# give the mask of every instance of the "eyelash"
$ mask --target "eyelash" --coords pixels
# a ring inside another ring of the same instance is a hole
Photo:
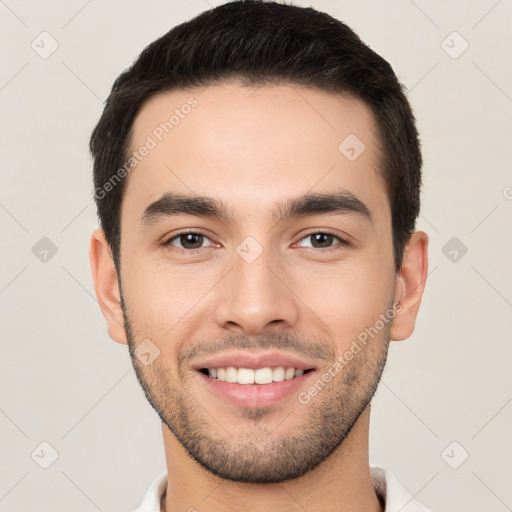
[[[181,232],[173,236],[162,244],[164,247],[183,252],[189,255],[195,255],[202,249],[209,248],[205,247],[197,249],[187,249],[176,247],[171,245],[171,242],[179,238],[184,235],[191,234],[201,235],[210,240],[206,234],[199,230],[190,230]],[[335,233],[329,230],[321,230],[319,231],[313,231],[304,235],[298,242],[299,242],[313,235],[318,234],[330,235],[339,240],[339,243],[331,247],[325,248],[306,247],[307,249],[311,249],[322,252],[329,252],[350,244],[347,241]]]

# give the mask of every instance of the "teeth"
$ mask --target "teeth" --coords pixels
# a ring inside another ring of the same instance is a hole
[[[295,374],[295,369],[293,368],[287,368],[284,376],[285,380],[288,380],[294,378]]]
[[[279,382],[303,375],[304,369],[296,369],[292,367],[268,367],[260,368],[255,370],[247,368],[238,368],[230,366],[223,368],[214,368],[208,369],[208,375],[212,378],[227,382],[242,384],[268,384],[272,382]]]
[[[237,382],[240,384],[254,384],[255,380],[255,373],[253,370],[245,368],[240,368],[238,371],[236,383]]]
[[[234,367],[227,367],[225,376],[226,382],[230,382],[234,383],[237,382],[237,369]]]
[[[285,369],[282,367],[278,367],[273,369],[273,381],[278,382],[283,381],[285,378]]]
[[[257,371],[253,371],[254,375],[254,382],[257,384],[267,384],[272,382],[273,380],[273,372],[271,368],[269,367],[264,367],[266,368],[262,368],[255,370]]]

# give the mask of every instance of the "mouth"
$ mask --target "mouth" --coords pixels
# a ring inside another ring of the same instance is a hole
[[[266,385],[275,382],[280,382],[297,378],[315,369],[309,368],[304,369],[300,368],[279,366],[280,367],[264,367],[255,369],[242,367],[238,368],[231,365],[226,367],[210,368],[201,368],[199,371],[210,378],[224,382],[235,383],[243,385]]]
[[[207,390],[223,401],[241,407],[256,408],[267,407],[297,395],[310,379],[318,372],[314,362],[291,354],[275,353],[255,353],[247,351],[222,354],[197,362],[193,367],[199,377],[199,381],[205,386]]]

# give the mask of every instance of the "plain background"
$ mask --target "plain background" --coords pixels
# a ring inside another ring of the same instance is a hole
[[[207,0],[57,1],[1,0],[0,7],[2,42],[0,75],[1,155],[0,222],[1,228],[0,305],[2,344],[0,363],[0,511],[130,511],[138,505],[150,483],[165,467],[160,420],[146,401],[131,368],[127,347],[111,342],[94,293],[88,258],[89,235],[97,224],[87,143],[113,82],[145,46],[177,24],[222,1]],[[511,32],[511,0],[439,1],[404,0],[372,1],[297,0],[296,5],[316,7],[344,21],[391,64],[408,91],[421,134],[425,162],[422,213],[417,226],[430,234],[430,273],[415,333],[409,340],[392,343],[387,367],[373,404],[370,444],[371,463],[390,469],[416,498],[438,512],[501,512],[512,510],[511,461],[512,381],[511,377],[512,249],[512,179],[510,154],[512,109]],[[51,39],[40,33],[47,31],[59,47],[45,59],[30,45],[51,49]],[[52,449],[40,443],[50,443],[58,458],[46,470],[39,466],[52,462]]]

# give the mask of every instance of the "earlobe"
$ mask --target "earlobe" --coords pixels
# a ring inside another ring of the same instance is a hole
[[[395,296],[395,300],[398,305],[396,314],[393,321],[390,333],[390,338],[395,341],[407,339],[413,333],[418,312],[426,283],[426,279],[428,271],[428,235],[420,230],[412,234],[410,239],[405,248],[400,270],[396,277]]]
[[[89,256],[96,295],[102,312],[107,322],[108,335],[115,341],[122,344],[127,344],[127,341],[120,298],[120,294],[116,270],[113,258],[111,254],[110,247],[105,237],[105,232],[101,229],[95,229],[92,234],[90,245]]]

